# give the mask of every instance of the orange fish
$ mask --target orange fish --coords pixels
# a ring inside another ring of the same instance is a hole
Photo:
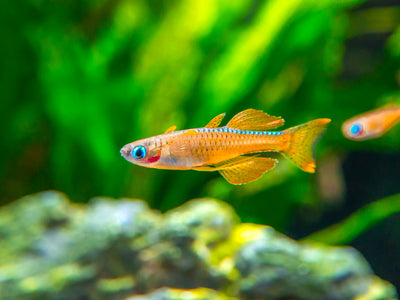
[[[370,139],[379,137],[393,127],[400,119],[400,106],[385,106],[385,107],[374,110],[361,114],[350,119],[344,122],[342,126],[342,131],[344,136],[349,139],[358,141]]]
[[[301,170],[311,173],[315,172],[315,164],[312,153],[312,147],[331,119],[317,119],[304,124],[281,131],[266,131],[283,125],[284,121],[281,117],[271,116],[259,110],[248,109],[237,114],[224,127],[218,127],[224,117],[225,113],[219,115],[212,119],[205,127],[178,131],[174,131],[176,126],[169,128],[164,134],[136,141],[126,145],[120,151],[122,156],[127,160],[138,165],[151,168],[184,170],[191,169],[202,171],[218,171],[229,183],[237,185],[244,184],[258,179],[262,174],[271,169],[278,163],[278,159],[262,156],[264,152],[278,152],[282,153],[297,165]]]

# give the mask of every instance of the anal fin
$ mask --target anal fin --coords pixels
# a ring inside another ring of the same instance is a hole
[[[218,170],[223,177],[230,183],[236,185],[246,184],[259,178],[266,172],[270,170],[275,167],[278,162],[278,160],[271,158],[254,156],[252,157],[246,157],[242,160],[235,163],[230,163],[225,166],[221,166]]]

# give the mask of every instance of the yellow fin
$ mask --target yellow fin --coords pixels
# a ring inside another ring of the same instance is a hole
[[[176,128],[176,126],[172,126],[168,128],[165,132],[165,134],[168,133],[173,132]]]
[[[306,172],[313,173],[315,172],[316,165],[313,156],[313,148],[316,143],[328,124],[332,120],[325,118],[321,119],[317,119],[291,128],[285,131],[291,135],[290,143],[287,149],[283,153],[301,169]]]
[[[272,116],[260,110],[251,109],[247,109],[237,114],[230,120],[226,126],[228,127],[245,130],[257,130],[259,131],[263,130],[267,130],[279,127],[284,124],[284,120],[280,117]]]
[[[225,116],[225,113],[221,113],[223,114],[220,114],[213,118],[205,127],[208,128],[217,128],[220,124]]]
[[[275,167],[278,162],[278,160],[271,158],[253,156],[235,163],[228,164],[228,166],[224,168],[219,169],[220,174],[230,183],[236,185],[246,184],[259,178],[267,171]]]

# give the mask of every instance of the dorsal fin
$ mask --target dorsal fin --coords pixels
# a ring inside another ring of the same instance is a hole
[[[280,117],[272,116],[260,110],[251,109],[247,109],[237,114],[230,120],[226,126],[232,128],[244,130],[256,130],[260,131],[263,130],[267,130],[279,127],[284,124],[284,120]]]
[[[220,114],[213,118],[205,127],[208,128],[217,128],[220,124],[225,116],[225,113],[221,113],[223,114]]]
[[[172,126],[168,128],[165,132],[165,134],[168,133],[173,132],[176,128],[176,126]]]

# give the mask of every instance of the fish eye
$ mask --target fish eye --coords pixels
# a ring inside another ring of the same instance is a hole
[[[353,125],[352,125],[350,129],[350,133],[353,135],[358,135],[362,133],[363,129],[362,125],[357,123]]]
[[[132,157],[135,159],[143,159],[146,155],[146,148],[143,146],[137,146],[132,149]]]

